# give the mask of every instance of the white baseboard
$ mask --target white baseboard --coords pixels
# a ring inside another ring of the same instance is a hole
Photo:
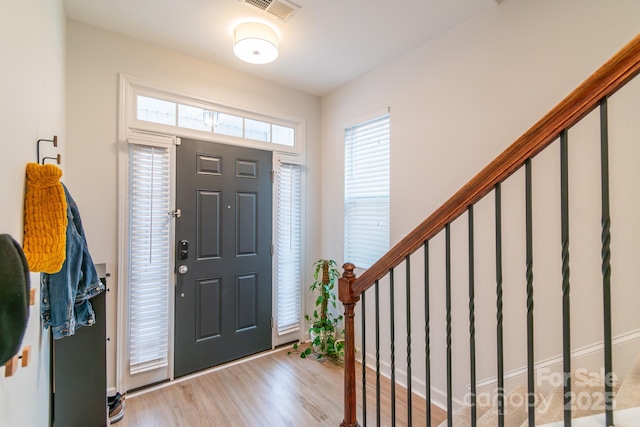
[[[640,328],[614,337],[612,341],[616,358],[622,360],[625,367],[630,367],[631,363],[640,352]],[[594,369],[600,369],[602,365],[601,356],[604,346],[603,341],[571,351],[572,365]],[[527,366],[505,372],[505,386],[507,390],[519,384],[527,384]],[[535,364],[536,371],[562,372],[562,354],[542,360]],[[431,403],[446,411],[447,403],[447,392],[431,385]],[[476,385],[477,393],[494,391],[497,385],[497,378],[495,376],[478,381]],[[424,379],[413,376],[412,381],[412,392],[424,399],[426,387]],[[396,368],[395,374],[396,384],[406,389],[407,381],[406,370]],[[391,367],[389,361],[380,360],[380,374],[389,380],[391,376]],[[375,369],[375,354],[366,353],[366,363],[368,369]],[[454,410],[464,406],[464,401],[454,396],[453,400]],[[626,370],[614,367],[614,370],[618,375],[620,381],[626,374]],[[356,358],[361,363],[361,356]],[[356,350],[361,354],[360,348]]]
[[[441,409],[446,411],[447,405],[447,392],[431,385],[431,404],[432,404]],[[412,381],[412,393],[424,399],[426,398],[426,385],[424,380],[413,376]],[[396,384],[406,389],[407,387],[407,375],[406,370],[396,368],[395,375]],[[388,379],[391,379],[391,366],[389,362],[381,360],[380,363],[380,375]],[[366,359],[367,369],[375,369],[375,356],[367,352]],[[456,409],[463,406],[463,401],[455,398],[454,397],[453,402]],[[359,364],[362,359],[358,359]],[[356,352],[361,353],[359,349]]]
[[[640,352],[640,328],[620,335],[612,339],[612,344],[615,356],[623,361],[625,366],[619,367],[614,366],[614,372],[620,381],[626,374],[626,369],[631,366],[631,363]],[[602,354],[604,347],[603,341],[574,350],[571,353],[572,366],[580,367],[599,372],[603,365]],[[558,355],[540,361],[534,365],[537,372],[546,372],[553,373],[562,371],[563,355]],[[506,389],[510,388],[507,384],[527,384],[527,366],[519,368],[506,372],[504,376]],[[478,391],[490,389],[495,389],[497,385],[497,377],[495,376],[478,381],[476,385]]]

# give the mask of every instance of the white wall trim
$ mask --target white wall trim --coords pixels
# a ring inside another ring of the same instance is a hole
[[[571,352],[571,361],[576,360],[596,355],[604,350],[604,342],[602,341],[576,349]],[[612,339],[612,344],[614,348],[632,344],[640,344],[640,329],[636,329],[617,336]],[[557,355],[540,361],[534,365],[536,371],[542,369],[548,369],[562,364],[563,360],[563,355]],[[506,372],[504,376],[505,380],[514,379],[518,377],[525,377],[527,374],[527,367],[526,366]],[[477,382],[476,386],[478,389],[497,385],[497,377],[494,376]]]
[[[431,404],[441,409],[446,411],[447,405],[447,393],[431,384]],[[426,400],[426,384],[424,380],[413,376],[412,381],[412,393]],[[395,374],[396,384],[406,389],[407,387],[407,372],[403,369],[396,368]],[[380,360],[380,375],[390,380],[391,374],[391,367],[389,362]],[[367,369],[375,369],[375,356],[367,352],[366,357]],[[454,397],[452,400],[456,408],[462,407],[464,403],[463,401]],[[361,355],[361,350],[357,348],[357,353]],[[361,358],[358,358],[356,362],[361,363]]]
[[[613,346],[619,348],[626,345],[633,345],[640,346],[640,329],[636,329],[614,337],[612,341]],[[576,349],[571,354],[573,361],[590,356],[596,355],[602,351],[604,347],[603,342],[599,342]],[[431,403],[445,411],[447,407],[447,392],[431,385]],[[562,364],[562,354],[542,360],[534,365],[536,370],[555,367]],[[414,376],[412,380],[412,392],[424,399],[425,395],[426,385],[424,380]],[[505,372],[505,380],[523,378],[524,382],[520,383],[526,384],[527,366]],[[482,389],[488,389],[493,390],[497,384],[497,378],[496,376],[477,381],[476,387],[478,392]],[[406,389],[407,381],[407,375],[406,370],[396,368],[396,384]],[[380,374],[389,380],[391,376],[391,368],[389,362],[380,360]],[[366,353],[366,365],[368,369],[375,369],[376,360],[374,354]],[[456,397],[452,398],[455,410],[465,405],[464,401]],[[357,358],[357,362],[361,364],[361,358]],[[361,350],[358,348],[356,353],[361,354]],[[469,384],[466,391],[470,390]]]

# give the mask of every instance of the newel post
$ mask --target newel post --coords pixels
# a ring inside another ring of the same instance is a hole
[[[340,427],[359,427],[357,420],[356,391],[355,345],[355,331],[354,324],[355,306],[361,297],[352,294],[352,284],[356,278],[354,271],[355,265],[346,262],[343,266],[344,271],[342,276],[339,280],[339,299],[344,304],[345,337],[344,382],[344,419]]]

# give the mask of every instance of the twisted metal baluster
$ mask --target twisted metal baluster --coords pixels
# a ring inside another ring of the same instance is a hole
[[[503,333],[503,288],[502,265],[502,247],[501,212],[501,186],[498,182],[495,187],[495,219],[496,227],[495,231],[496,237],[496,294],[497,300],[496,304],[497,308],[497,376],[498,388],[497,392],[498,416],[498,427],[504,427],[504,392],[504,366]]]
[[[608,110],[607,97],[600,104],[601,142],[601,178],[602,228],[601,239],[602,245],[601,254],[602,258],[603,294],[604,338],[605,396],[605,410],[606,426],[614,426],[613,412],[612,355],[612,331],[611,308],[611,282],[610,250],[611,236],[610,229],[611,225],[609,195],[609,184],[608,125]]]
[[[535,379],[534,350],[534,323],[533,310],[534,306],[533,293],[533,231],[532,208],[532,174],[531,159],[525,160],[525,187],[526,221],[526,289],[527,297],[526,301],[527,309],[527,366],[528,388],[528,421],[529,427],[535,427]]]
[[[362,357],[361,361],[362,367],[362,395],[363,427],[367,427],[367,413],[366,390],[367,383],[366,378],[367,369],[366,358],[366,292],[363,291],[361,301],[361,310],[362,344]]]
[[[570,279],[569,252],[569,206],[568,183],[568,132],[565,130],[561,132],[560,139],[561,185],[561,232],[562,254],[562,306],[563,328],[563,370],[564,374],[563,378],[564,382],[564,426],[570,427],[572,414],[571,405],[571,361],[570,316]]]
[[[452,376],[452,365],[451,312],[451,257],[450,224],[446,224],[445,229],[445,246],[446,257],[445,264],[446,275],[445,282],[446,304],[446,373],[447,377],[446,381],[447,391],[447,413],[448,427],[452,427],[453,423]]]
[[[389,270],[390,278],[390,331],[391,371],[391,422],[393,427],[396,425],[396,385],[395,352],[395,319],[394,284],[394,269]]]
[[[376,362],[376,426],[381,426],[381,393],[380,370],[380,333],[379,320],[380,316],[379,293],[379,282],[377,279],[375,282],[375,308],[376,328],[375,332]]]
[[[474,221],[473,204],[468,209],[468,234],[469,256],[469,320],[470,364],[470,404],[471,426],[476,427],[477,421],[476,392],[476,354],[475,331],[475,283],[474,252]]]
[[[425,318],[425,371],[426,375],[425,380],[426,418],[426,426],[431,427],[431,388],[430,349],[430,312],[429,277],[429,241],[424,241],[424,296]]]
[[[407,426],[412,427],[412,381],[411,358],[411,285],[410,270],[411,272],[410,261],[410,256],[407,256],[405,260],[406,264],[406,319],[407,341],[407,416]]]

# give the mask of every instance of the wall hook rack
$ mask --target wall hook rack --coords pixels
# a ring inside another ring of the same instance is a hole
[[[57,156],[53,157],[46,157],[40,158],[40,143],[44,141],[45,142],[52,142],[54,147],[57,147],[58,140],[56,135],[54,135],[52,139],[38,139],[37,142],[37,163],[43,162],[41,163],[44,164],[47,159],[55,160],[58,165],[61,163],[61,156],[59,153]]]

